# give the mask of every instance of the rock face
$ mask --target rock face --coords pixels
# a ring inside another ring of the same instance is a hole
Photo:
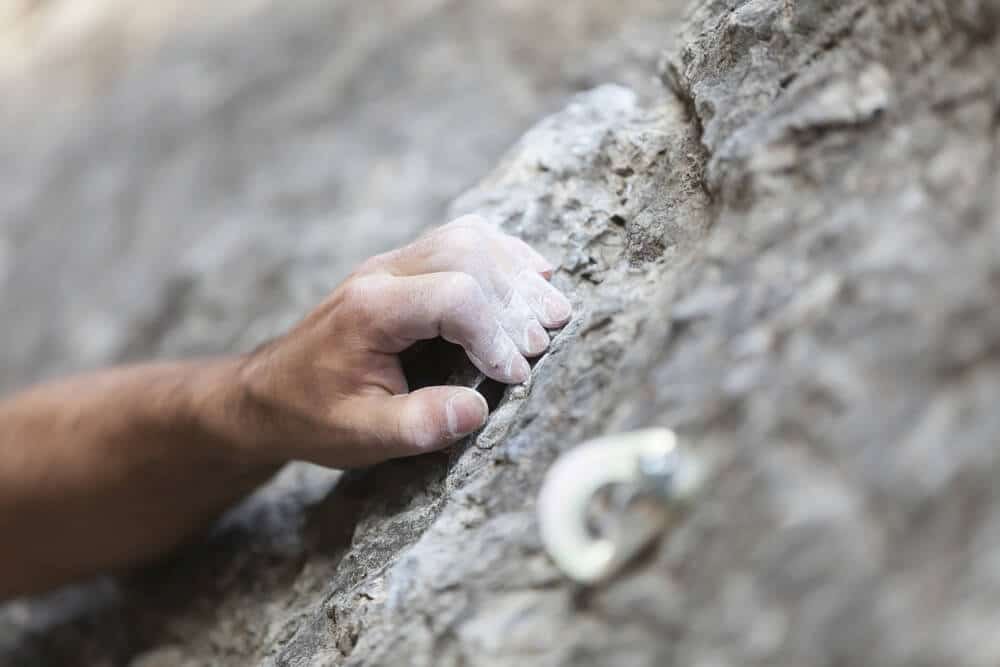
[[[994,0],[704,0],[685,11],[616,3],[611,14],[644,18],[606,31],[641,54],[665,50],[657,72],[664,91],[643,88],[643,60],[578,37],[592,71],[640,89],[609,84],[579,95],[522,137],[490,175],[452,204],[452,213],[477,211],[562,261],[556,280],[578,304],[577,315],[537,366],[530,385],[507,390],[486,430],[447,453],[348,473],[334,483],[328,474],[297,465],[222,522],[210,540],[132,578],[5,609],[0,630],[1,657],[11,664],[263,665],[994,665],[1000,663],[1000,501],[992,484],[999,472],[1000,346],[1000,134],[1000,4]],[[120,85],[79,143],[44,144],[9,181],[3,232],[9,252],[4,298],[18,316],[2,359],[5,387],[78,366],[138,356],[234,350],[284,324],[349,268],[342,263],[412,235],[478,162],[462,164],[470,137],[495,148],[501,135],[449,123],[468,109],[451,100],[480,73],[457,68],[450,84],[419,78],[441,96],[442,111],[412,82],[388,98],[405,107],[413,92],[414,126],[398,111],[373,117],[352,100],[345,125],[360,134],[330,142],[320,109],[329,70],[310,66],[330,45],[303,22],[299,59],[242,81],[220,76],[234,91],[179,101],[176,114],[153,112],[184,69],[155,63]],[[540,545],[533,498],[551,461],[586,437],[646,425],[670,425],[710,470],[705,493],[683,519],[627,570],[597,588],[575,588],[555,568]],[[400,54],[459,21],[441,7],[406,3],[417,14],[442,21],[384,30]],[[538,22],[530,3],[484,5],[457,14],[493,25],[521,10]],[[425,164],[410,150],[436,131],[451,145]],[[343,174],[368,151],[389,157],[384,173]],[[407,78],[376,56],[338,76],[369,67],[401,85]],[[500,115],[509,129],[553,99],[535,91],[523,114]],[[525,36],[499,30],[491,44],[503,54]],[[538,91],[553,83],[536,62],[535,79],[510,78]],[[340,90],[377,99],[361,76]],[[532,43],[555,60],[570,46]],[[398,217],[400,226],[373,232],[370,221]],[[97,292],[79,303],[73,280]],[[356,216],[328,222],[328,209]]]

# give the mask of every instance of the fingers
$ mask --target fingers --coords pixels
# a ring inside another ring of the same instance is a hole
[[[531,358],[542,354],[549,345],[549,335],[544,329],[560,327],[568,321],[571,314],[571,304],[559,291],[546,282],[553,272],[553,265],[524,242],[501,232],[477,216],[465,216],[432,232],[412,245],[380,258],[379,265],[386,271],[395,275],[417,275],[432,272],[460,272],[473,276],[498,314],[497,319],[522,356]]]
[[[506,287],[508,295],[505,303],[501,304],[499,319],[501,325],[513,341],[522,355],[531,358],[541,355],[548,347],[550,340],[548,333],[535,316],[533,309],[516,286],[512,285]]]
[[[539,275],[531,271],[523,271],[518,277],[518,284],[520,290],[536,317],[547,328],[559,328],[568,322],[572,314],[572,305],[564,295]]]
[[[478,216],[469,215],[437,228],[410,245],[380,257],[380,265],[398,275],[411,275],[436,271],[461,270],[471,272],[488,268],[495,268],[513,275],[525,268],[529,268],[547,278],[551,277],[554,267],[549,261],[523,241],[504,233]]]
[[[391,458],[421,454],[445,447],[482,427],[488,417],[488,407],[485,399],[473,389],[450,387],[430,387],[407,394],[395,396],[366,396],[353,399],[344,406],[345,419],[350,420],[350,430],[368,435],[379,446],[365,449],[370,459],[353,463],[359,465]]]
[[[490,378],[507,383],[522,383],[530,377],[530,366],[500,322],[501,313],[495,302],[488,298],[478,282],[468,274],[456,272],[443,272],[406,277],[375,275],[356,280],[350,298],[358,310],[356,319],[359,325],[368,327],[375,336],[379,353],[397,354],[417,341],[440,337],[463,347],[474,365]]]
[[[462,347],[473,364],[488,377],[508,384],[528,381],[531,371],[527,359],[541,354],[551,343],[546,329],[564,326],[571,316],[571,303],[549,281],[555,267],[524,242],[507,235],[474,216],[468,216],[436,230],[405,248],[368,260],[290,335],[291,351],[280,358],[304,364],[309,374],[290,403],[295,420],[328,425],[310,438],[299,438],[305,445],[316,440],[334,444],[318,452],[307,452],[309,460],[338,467],[364,465],[389,458],[417,454],[443,447],[482,427],[489,411],[484,399],[471,389],[457,387],[430,387],[409,393],[398,355],[418,341],[441,337]],[[328,350],[331,334],[342,344]],[[282,370],[278,377],[292,376],[291,371]],[[356,447],[358,443],[373,443],[372,447]]]
[[[501,234],[511,254],[522,259],[524,263],[547,280],[551,278],[554,270],[552,263],[522,240],[512,236]]]

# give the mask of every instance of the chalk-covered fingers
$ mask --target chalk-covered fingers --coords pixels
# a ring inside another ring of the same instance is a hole
[[[461,269],[479,274],[481,282],[487,283],[486,289],[507,306],[511,326],[536,321],[546,328],[557,328],[566,324],[571,317],[572,307],[567,298],[548,282],[554,270],[553,264],[522,240],[502,232],[475,214],[461,217],[438,230],[441,251],[453,245],[456,249],[467,248],[471,250],[458,256]]]
[[[460,272],[439,272],[412,276],[395,276],[387,274],[376,274],[356,279],[353,298],[363,315],[357,319],[369,328],[376,351],[391,354],[399,353],[417,341],[441,337],[464,348],[472,362],[487,376],[506,383],[522,383],[530,376],[530,366],[500,322],[500,313],[495,302],[488,297],[477,280],[468,274]]]
[[[442,337],[463,347],[474,364],[489,377],[505,383],[524,383],[531,373],[527,358],[540,354],[550,344],[547,329],[562,326],[570,317],[570,302],[548,282],[553,266],[526,244],[475,218],[466,217],[439,229],[409,246],[369,260],[289,333],[250,353],[241,365],[240,377],[246,400],[236,411],[253,423],[258,450],[281,460],[290,455],[289,443],[298,443],[302,450],[293,455],[333,467],[360,465],[440,448],[483,426],[488,412],[486,401],[473,390],[457,387],[429,387],[410,392],[398,354],[418,341]]]
[[[500,324],[517,346],[521,354],[529,358],[537,357],[547,349],[550,342],[549,334],[536,317],[533,310],[519,289],[511,282],[507,282],[505,277],[501,276],[497,279],[504,280],[505,284],[498,286],[496,291],[503,296],[499,296],[495,299],[498,306]]]
[[[543,277],[547,280],[551,278],[554,270],[552,263],[522,240],[518,238],[508,235],[502,233],[497,230],[511,255],[520,260],[524,265]]]
[[[497,314],[497,320],[523,356],[530,357],[539,356],[549,345],[547,329],[564,325],[571,315],[570,302],[546,281],[553,271],[552,264],[524,242],[500,231],[477,216],[465,216],[434,231],[407,247],[380,258],[378,262],[382,270],[398,275],[416,275],[429,272],[461,272],[475,278]]]
[[[517,282],[519,290],[537,318],[545,327],[556,328],[565,325],[570,319],[572,312],[572,306],[566,297],[558,290],[538,274],[531,271],[523,271],[518,277]]]

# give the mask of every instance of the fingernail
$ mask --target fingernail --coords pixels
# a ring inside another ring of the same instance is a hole
[[[515,354],[511,356],[506,372],[506,374],[510,381],[515,384],[525,383],[530,378],[531,368],[527,361],[519,354]]]
[[[546,314],[551,322],[562,324],[569,320],[572,310],[571,304],[564,297],[548,297],[545,302],[546,306]]]
[[[488,406],[484,397],[474,390],[468,389],[463,389],[453,393],[446,403],[446,416],[449,435],[455,438],[467,435],[479,429],[485,422],[488,416]]]
[[[527,348],[532,356],[539,355],[548,347],[550,340],[549,336],[543,327],[537,321],[533,321],[527,326],[526,335]]]

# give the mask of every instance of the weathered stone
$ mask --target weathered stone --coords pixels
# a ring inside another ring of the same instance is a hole
[[[8,606],[0,640],[11,659],[56,664],[70,655],[98,664],[449,665],[996,665],[1000,652],[993,630],[1000,621],[1000,502],[993,489],[998,470],[1000,298],[1000,92],[994,72],[999,55],[996,0],[785,1],[705,0],[657,38],[667,52],[659,74],[671,96],[610,85],[585,92],[525,134],[490,175],[454,203],[452,214],[477,211],[562,262],[554,280],[572,296],[578,312],[537,365],[531,383],[505,392],[486,430],[446,454],[392,463],[332,480],[316,469],[296,466],[227,519],[208,542],[107,591],[82,594],[93,608],[62,619],[56,603]],[[171,269],[186,280],[172,298],[168,271],[146,268],[143,280],[155,287],[147,329],[125,315],[106,328],[135,339],[95,360],[240,347],[301,309],[347,267],[325,267],[345,234],[357,254],[406,237],[430,217],[376,241],[357,220],[332,232],[312,222],[328,204],[312,187],[297,192],[303,215],[232,202],[235,190],[208,188],[223,209],[191,204],[192,230],[218,236],[212,248]],[[711,471],[703,497],[656,547],[607,584],[581,591],[564,579],[541,549],[533,501],[550,462],[585,437],[643,425],[673,426]],[[254,166],[278,180],[272,195],[296,190],[287,170],[310,144],[289,120],[285,162]],[[34,259],[50,248],[13,217],[8,245]],[[51,373],[92,359],[39,343],[27,360],[54,349]],[[242,232],[250,239],[285,239],[266,249],[273,262],[248,264]],[[294,90],[314,95],[317,80],[303,72]],[[122,174],[108,176],[108,188],[139,187]],[[102,201],[95,181],[69,190]],[[10,352],[12,378],[28,378],[19,357]],[[154,215],[136,228],[155,239]],[[287,216],[300,222],[292,234],[277,224]],[[31,277],[18,254],[12,276]],[[24,211],[48,211],[29,195]],[[123,256],[112,244],[100,258]]]

